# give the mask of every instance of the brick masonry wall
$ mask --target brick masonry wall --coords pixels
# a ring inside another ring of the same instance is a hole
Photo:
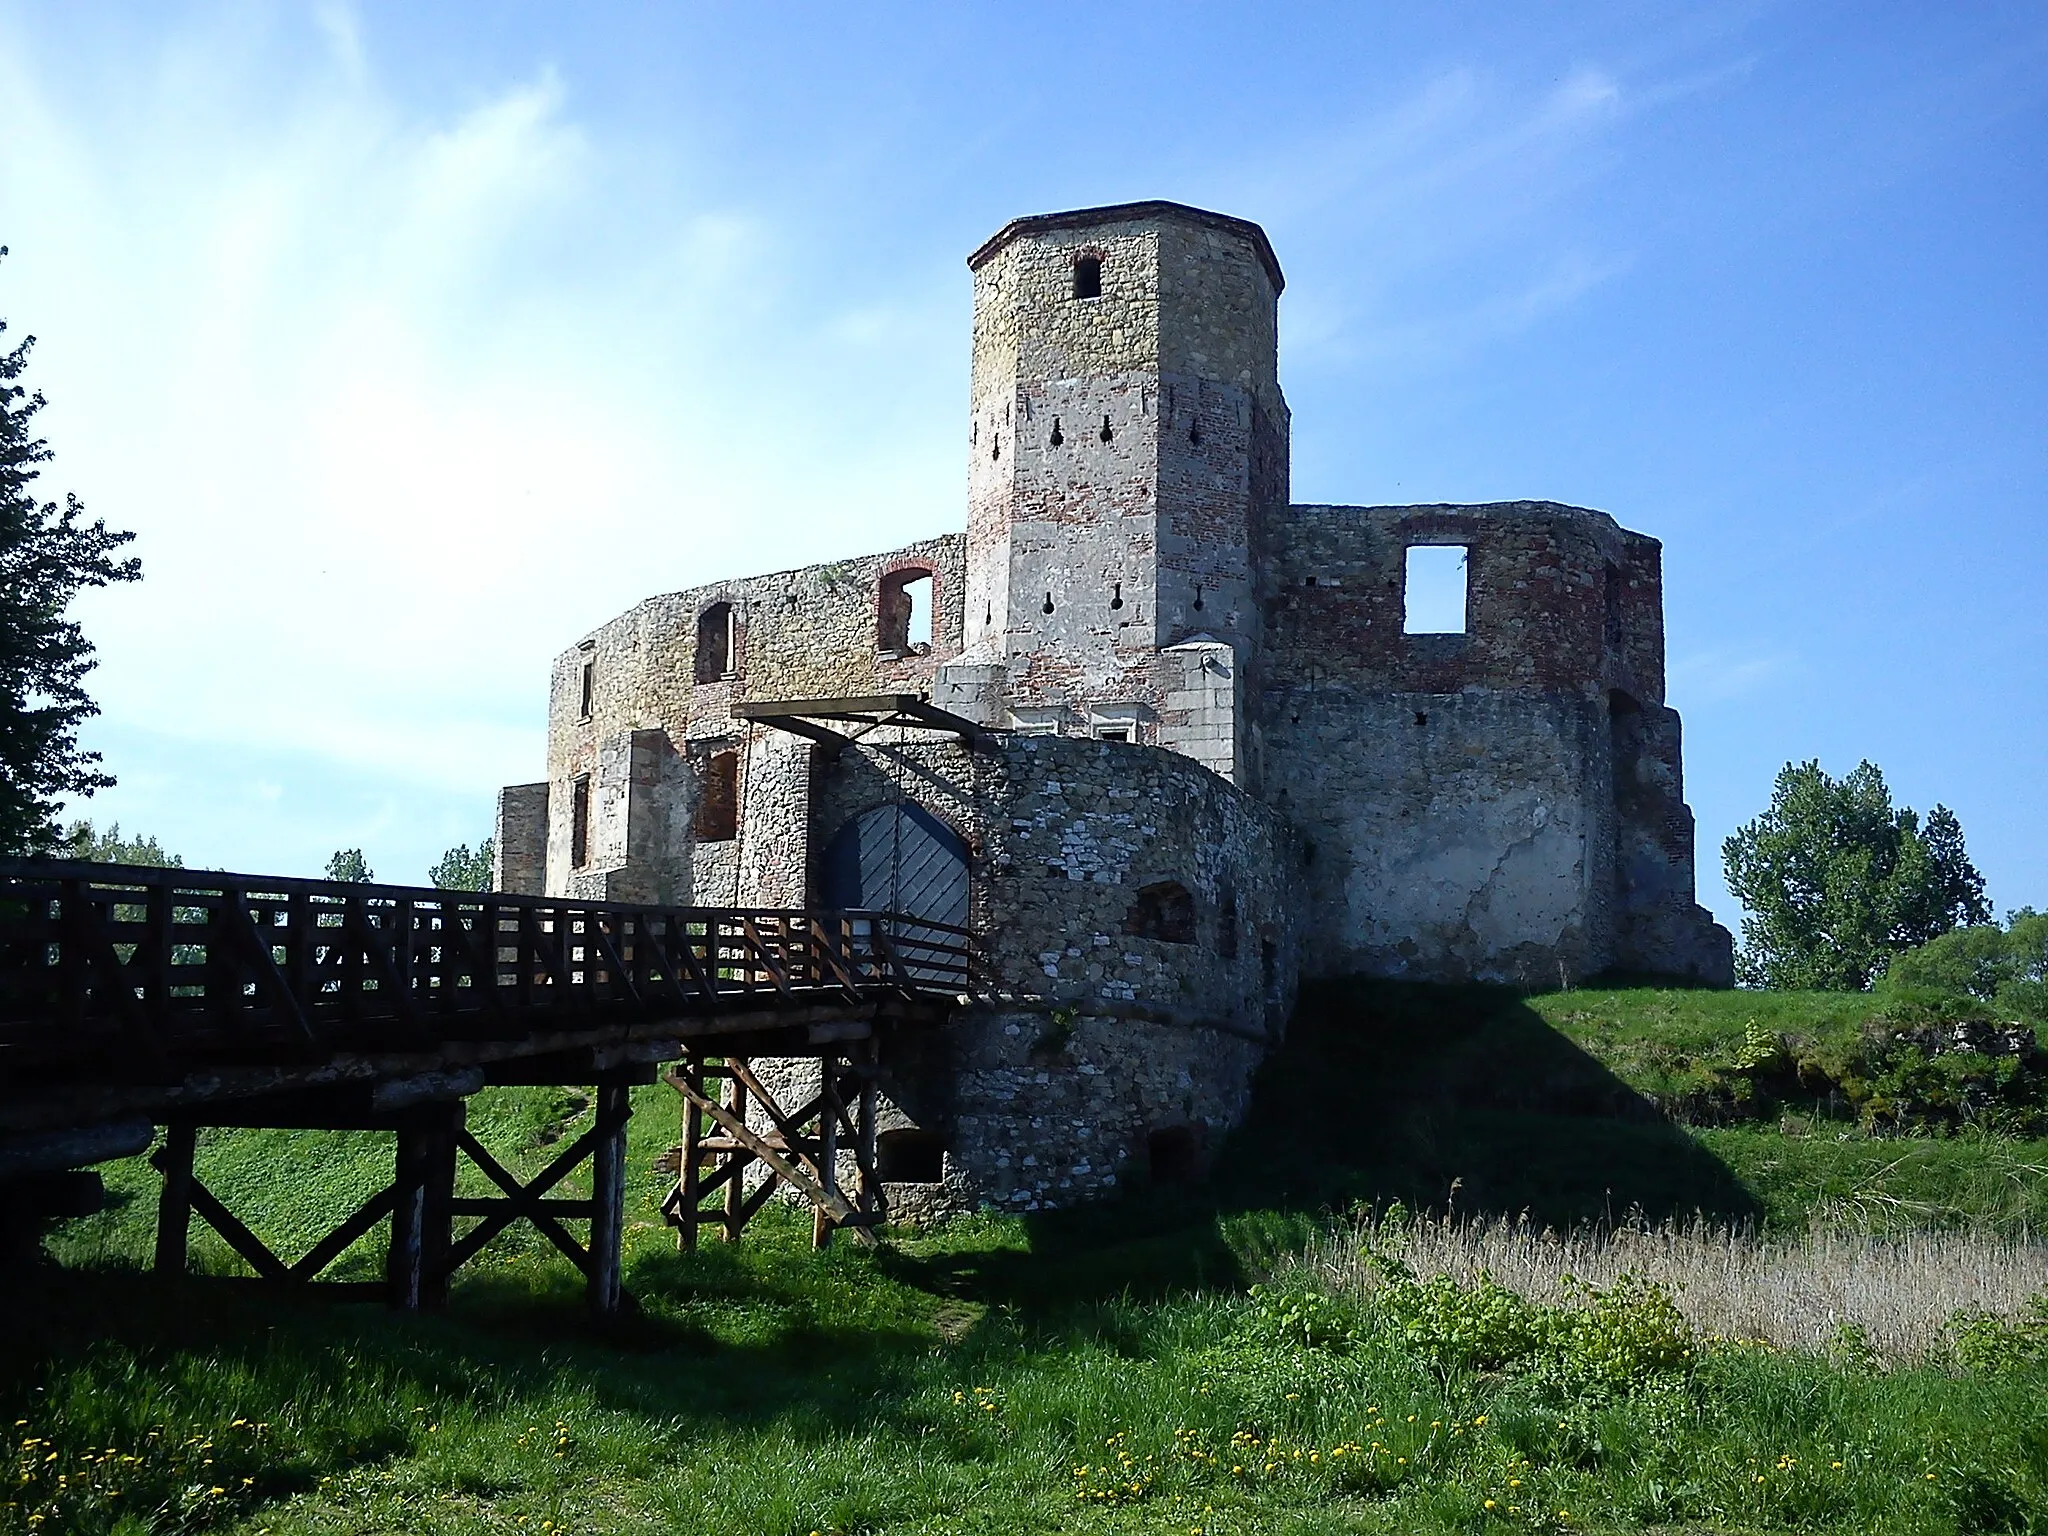
[[[540,894],[544,892],[549,810],[549,784],[540,783],[504,787],[499,794],[494,828],[492,890],[523,894]]]

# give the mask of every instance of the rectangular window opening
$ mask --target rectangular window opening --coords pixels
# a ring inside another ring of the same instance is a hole
[[[734,609],[730,602],[719,602],[705,609],[699,617],[697,628],[697,644],[694,677],[698,683],[715,683],[733,675],[737,653]]]
[[[590,782],[588,777],[579,777],[573,782],[570,861],[573,868],[582,868],[589,863],[590,800]]]
[[[583,719],[592,718],[594,702],[594,654],[586,653],[581,663],[579,716]]]
[[[703,764],[692,828],[694,838],[700,842],[730,841],[736,838],[738,826],[738,755],[735,750],[715,753]]]
[[[1410,634],[1463,634],[1468,632],[1468,547],[1461,545],[1418,545],[1407,548],[1404,594],[1404,632]]]
[[[880,651],[894,653],[929,649],[932,636],[934,600],[934,582],[931,573],[913,568],[885,577],[880,584],[877,647]]]
[[[906,584],[902,591],[911,604],[907,627],[909,641],[912,647],[931,644],[932,638],[933,604],[933,579],[927,576]]]

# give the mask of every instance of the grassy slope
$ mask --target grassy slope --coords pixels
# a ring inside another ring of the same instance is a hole
[[[120,1205],[53,1238],[67,1269],[31,1278],[9,1313],[38,1323],[0,1335],[0,1411],[20,1420],[34,1493],[49,1488],[48,1453],[101,1481],[40,1530],[447,1531],[769,1532],[1441,1530],[1491,1527],[1508,1505],[1563,1525],[1947,1530],[1999,1528],[2014,1498],[2048,1489],[2048,1423],[2038,1373],[1986,1380],[1923,1370],[1879,1378],[1817,1362],[1749,1355],[1721,1359],[1679,1398],[1558,1411],[1516,1382],[1435,1375],[1389,1345],[1338,1358],[1244,1342],[1257,1307],[1238,1288],[1263,1257],[1296,1246],[1323,1211],[1367,1199],[1572,1216],[1701,1210],[1792,1224],[1816,1208],[2009,1224],[2033,1215],[2045,1147],[1980,1141],[1876,1142],[1731,1129],[1688,1135],[1643,1113],[1626,1058],[1598,1038],[1665,1010],[1653,1031],[1715,1049],[1713,1030],[1743,1027],[1729,994],[1571,994],[1525,1002],[1494,992],[1388,987],[1313,995],[1207,1190],[1154,1192],[1114,1208],[1034,1221],[977,1219],[871,1257],[806,1251],[807,1223],[774,1216],[742,1245],[682,1259],[655,1218],[651,1163],[674,1133],[673,1095],[650,1088],[635,1103],[629,1281],[644,1310],[618,1337],[595,1337],[582,1322],[574,1276],[535,1239],[508,1234],[461,1282],[448,1316],[412,1319],[195,1283],[164,1288],[133,1272],[148,1243],[152,1175],[138,1162],[109,1170]],[[201,1174],[263,1233],[294,1251],[377,1182],[389,1150],[370,1139],[231,1132],[203,1146]],[[493,1151],[532,1170],[588,1113],[547,1090],[487,1094],[472,1116]],[[1100,1466],[1127,1453],[1146,1495],[1126,1505],[1080,1501]],[[1376,1438],[1390,1447],[1372,1474],[1339,1469],[1329,1451]],[[1250,1473],[1231,1473],[1230,1434],[1243,1429],[1269,1443]],[[1830,1020],[1853,1011],[1828,1000],[1772,1000]],[[116,1526],[117,1511],[139,1505],[185,1511]],[[1267,1463],[1273,1439],[1323,1460]],[[219,1243],[200,1243],[208,1268],[235,1268]],[[1211,1464],[1174,1449],[1194,1441],[1224,1455]]]
[[[2048,1143],[1991,1137],[1872,1139],[1836,1123],[1801,1120],[1787,1130],[1751,1127],[1690,1130],[1670,1124],[1647,1103],[1679,1074],[1734,1061],[1751,1019],[1770,1031],[1829,1041],[1851,1039],[1875,1007],[1865,995],[1583,990],[1524,999],[1497,989],[1346,985],[1309,992],[1286,1045],[1268,1065],[1251,1117],[1219,1170],[1226,1201],[1242,1207],[1403,1201],[1413,1206],[1520,1214],[1546,1222],[1694,1213],[1795,1228],[1817,1215],[1873,1223],[1970,1222],[2012,1229],[2048,1228]]]

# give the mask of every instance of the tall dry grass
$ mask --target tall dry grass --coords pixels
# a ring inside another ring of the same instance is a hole
[[[1957,1311],[2011,1312],[2048,1285],[2048,1243],[1960,1231],[1922,1231],[1884,1237],[1821,1229],[1799,1237],[1771,1238],[1702,1223],[1561,1233],[1510,1220],[1447,1217],[1417,1220],[1396,1231],[1383,1228],[1370,1240],[1425,1278],[1447,1275],[1467,1284],[1483,1274],[1537,1302],[1569,1301],[1575,1280],[1604,1288],[1629,1273],[1665,1286],[1691,1324],[1706,1337],[1765,1341],[1783,1349],[1822,1350],[1840,1345],[1846,1329],[1857,1330],[1886,1361],[1909,1362],[1926,1358],[1941,1346]],[[1333,1293],[1368,1294],[1385,1280],[1359,1233],[1339,1232],[1320,1240],[1290,1265]]]

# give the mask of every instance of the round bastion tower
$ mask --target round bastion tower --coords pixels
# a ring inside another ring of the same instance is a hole
[[[1248,789],[1256,786],[1247,736],[1262,628],[1254,571],[1267,521],[1285,511],[1288,493],[1288,410],[1277,380],[1277,301],[1284,279],[1265,233],[1255,223],[1167,202],[1146,202],[1015,219],[975,251],[964,654],[940,672],[935,701],[983,723],[1048,733],[1130,740],[1175,749]]]

